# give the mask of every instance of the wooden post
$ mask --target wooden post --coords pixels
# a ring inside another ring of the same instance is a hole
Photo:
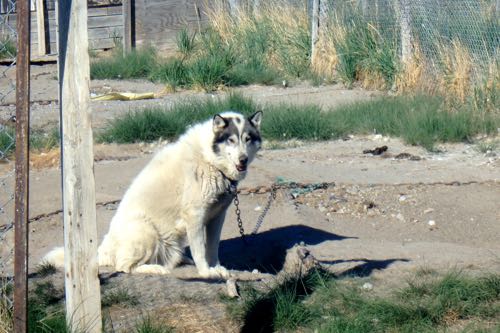
[[[132,50],[132,0],[122,0],[123,32],[123,49],[124,55],[128,53]]]
[[[398,7],[398,12],[400,19],[401,46],[402,50],[401,59],[403,63],[408,63],[413,55],[413,47],[411,31],[411,14],[409,0],[395,0]]]
[[[364,16],[368,16],[369,12],[369,7],[368,0],[361,0],[362,13]]]
[[[319,37],[319,17],[320,5],[319,0],[313,0],[311,30],[311,63],[314,63],[316,54],[316,45],[318,41]]]
[[[230,14],[232,18],[234,18],[238,15],[239,9],[239,7],[238,0],[229,0]]]
[[[14,279],[14,296],[13,327],[15,333],[23,333],[28,331],[27,305],[28,297],[28,248],[29,188],[29,147],[30,73],[30,9],[28,0],[17,1],[17,22],[18,48],[16,64],[16,120],[15,197],[15,203],[14,236],[15,240]]]
[[[93,143],[91,123],[91,112],[89,106],[89,68],[87,14],[87,0],[67,0],[58,2],[59,44],[59,78],[62,151],[62,171],[65,267],[66,317],[72,330],[93,333],[102,333],[100,290],[98,276],[96,210],[95,205],[95,187],[93,169]]]
[[[38,45],[38,56],[42,56],[46,54],[46,48],[45,27],[44,4],[44,0],[36,0],[37,29]]]

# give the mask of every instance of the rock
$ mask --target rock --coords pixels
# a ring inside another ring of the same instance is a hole
[[[262,207],[260,206],[256,206],[254,209],[254,211],[261,211],[262,209]]]
[[[371,283],[367,282],[363,284],[362,289],[369,291],[371,291],[373,289],[373,285]]]
[[[239,297],[238,289],[236,283],[236,279],[232,278],[231,278],[226,281],[227,292],[229,297],[234,298]]]
[[[284,277],[297,276],[303,276],[307,274],[311,269],[319,267],[319,263],[305,246],[301,245],[296,245],[288,250],[286,255],[285,260],[282,271],[278,274]]]
[[[399,198],[399,201],[402,202],[406,201],[407,197],[405,195],[401,195]]]
[[[259,270],[257,269],[253,269],[251,273],[257,275],[255,274],[260,274]]]
[[[422,213],[427,214],[432,212],[435,210],[433,208],[429,208],[423,211],[425,212]]]

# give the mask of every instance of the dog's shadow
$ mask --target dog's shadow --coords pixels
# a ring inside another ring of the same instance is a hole
[[[298,243],[303,242],[307,245],[315,245],[327,241],[335,241],[353,237],[342,236],[304,225],[291,225],[277,228],[262,232],[255,235],[250,235],[245,237],[248,242],[244,242],[241,237],[238,237],[221,241],[219,249],[219,257],[221,264],[229,269],[242,270],[250,270],[257,269],[262,272],[274,274],[282,269],[285,259],[286,251]]]

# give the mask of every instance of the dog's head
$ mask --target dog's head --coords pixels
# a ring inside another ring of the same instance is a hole
[[[251,163],[261,146],[260,126],[263,112],[259,111],[247,118],[238,113],[232,112],[227,112],[215,115],[212,124],[214,136],[212,144],[212,149],[216,157],[217,165],[226,176],[233,180],[237,181],[243,179],[246,175],[248,165]]]

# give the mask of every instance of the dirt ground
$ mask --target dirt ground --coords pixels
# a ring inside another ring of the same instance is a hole
[[[355,274],[372,283],[375,292],[399,286],[419,269],[427,268],[445,271],[458,268],[476,273],[500,271],[500,151],[482,153],[472,144],[448,144],[439,146],[440,153],[430,153],[419,147],[405,145],[398,139],[373,135],[319,143],[290,142],[275,149],[263,149],[249,171],[249,176],[240,184],[242,217],[247,231],[251,230],[266,204],[270,193],[249,193],[251,189],[270,186],[278,179],[309,184],[329,183],[328,188],[283,189],[279,191],[257,235],[250,237],[250,244],[246,245],[240,240],[233,205],[227,216],[221,243],[221,262],[240,279],[267,282],[283,267],[286,250],[302,241],[324,267],[340,275]],[[113,306],[106,310],[109,325],[119,332],[129,331],[131,324],[146,312],[176,327],[179,332],[235,332],[238,326],[228,319],[218,295],[226,293],[225,282],[199,280],[192,265],[177,268],[171,276],[147,276],[111,275],[104,271],[102,277],[104,293],[117,288],[126,288],[139,298],[140,305],[135,307]],[[102,240],[117,204],[133,178],[150,159],[153,153],[165,143],[129,145],[95,145],[95,165],[98,233]],[[62,234],[60,170],[56,166],[32,170],[30,184],[30,271],[34,272],[41,257],[54,246],[63,244]],[[315,103],[330,106],[373,98],[381,93],[344,89],[338,86],[312,87],[304,85],[288,88],[251,86],[236,89],[262,103],[288,102]],[[34,69],[33,99],[40,101],[33,105],[32,115],[33,125],[38,128],[46,128],[57,124],[57,104],[44,102],[56,98],[57,87],[52,67]],[[92,102],[96,128],[103,126],[107,120],[127,110],[150,104],[166,105],[187,97],[213,98],[214,94],[180,92],[149,101],[125,102]],[[96,92],[106,90],[143,92],[147,91],[160,92],[164,87],[146,82],[92,81],[92,89]],[[0,248],[2,274],[12,274],[12,249],[13,233],[10,229]],[[387,152],[379,156],[363,154],[363,150],[388,145]],[[11,105],[0,106],[0,117],[5,117],[13,110]],[[62,289],[62,275],[59,271],[52,279]],[[13,188],[13,177],[4,177],[5,188]],[[11,162],[0,166],[3,175],[13,168]],[[0,199],[3,203],[9,195],[1,191]]]

